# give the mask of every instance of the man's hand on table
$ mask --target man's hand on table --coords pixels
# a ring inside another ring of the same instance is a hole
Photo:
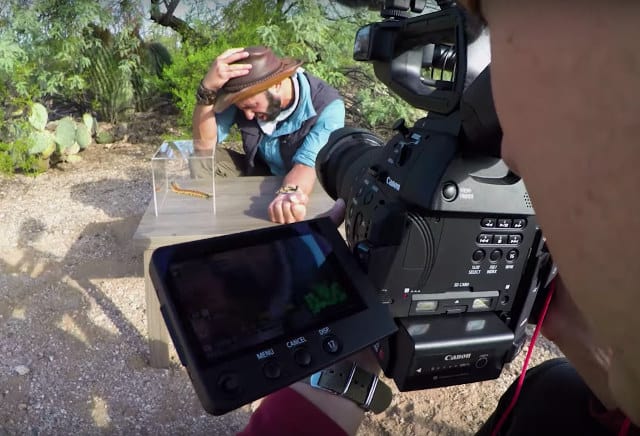
[[[304,220],[306,216],[310,193],[312,192],[316,179],[315,168],[298,163],[296,163],[283,179],[280,189],[276,192],[276,196],[269,206],[268,211],[270,220],[277,223],[288,224]]]
[[[278,194],[269,206],[269,216],[270,220],[277,223],[286,224],[292,223],[304,220],[306,215],[309,198],[304,192],[300,191],[285,193]]]

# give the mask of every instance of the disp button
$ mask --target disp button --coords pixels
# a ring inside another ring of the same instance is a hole
[[[335,354],[341,351],[341,345],[338,339],[334,336],[328,336],[323,340],[322,345],[324,351],[330,354]]]

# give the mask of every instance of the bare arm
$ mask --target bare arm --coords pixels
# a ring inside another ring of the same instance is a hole
[[[594,334],[593,328],[589,324],[567,291],[562,280],[558,279],[555,293],[546,318],[542,327],[542,333],[560,347],[564,354],[570,361],[596,396],[607,409],[614,409],[618,406],[609,388],[607,379],[610,367],[611,351],[608,347],[601,346]]]
[[[225,51],[215,59],[202,81],[202,85],[206,88],[213,91],[219,91],[229,79],[248,74],[251,64],[230,64],[247,57],[248,53],[242,48],[234,48]],[[214,105],[196,105],[192,117],[192,131],[193,139],[197,140],[204,139],[208,143],[217,144],[217,127],[214,109]]]
[[[599,343],[611,348],[612,354],[608,377],[610,391],[615,401],[636,424],[640,424],[640,347],[637,334],[640,330],[640,318],[636,313],[640,289],[635,271],[640,240],[640,203],[637,191],[640,186],[640,149],[637,138],[640,107],[640,56],[636,42],[640,37],[637,22],[640,15],[640,2],[555,2],[552,7],[546,2],[491,0],[482,3],[491,32],[493,94],[503,130],[503,155],[511,167],[524,178],[538,217],[569,294]],[[567,348],[567,354],[586,381],[605,403],[613,402],[583,366],[585,358]],[[560,342],[563,349],[572,345]]]
[[[205,140],[214,144],[217,144],[217,125],[213,105],[206,106],[202,105],[196,105],[194,109],[192,120],[192,135],[194,140]]]
[[[286,175],[283,180],[283,185],[291,185],[298,186],[299,190],[303,192],[304,194],[309,195],[313,189],[316,178],[315,168],[300,164],[294,164],[293,168]]]

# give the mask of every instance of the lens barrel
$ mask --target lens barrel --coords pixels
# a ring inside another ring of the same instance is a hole
[[[380,149],[384,144],[381,139],[372,133],[364,129],[345,127],[332,132],[326,144],[319,152],[316,159],[316,173],[322,187],[334,199],[341,198],[345,200],[349,199],[352,187],[357,185],[357,178],[372,164]]]

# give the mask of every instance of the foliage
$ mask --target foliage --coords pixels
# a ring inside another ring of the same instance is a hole
[[[50,138],[42,127],[43,118],[34,102],[41,102],[49,109],[48,122],[69,116],[79,117],[84,111],[96,113],[99,119],[116,124],[131,112],[149,110],[169,94],[180,112],[180,125],[190,127],[195,100],[194,92],[215,57],[228,48],[261,44],[267,45],[280,55],[304,60],[304,68],[338,88],[345,99],[349,123],[373,129],[389,125],[400,116],[411,122],[422,115],[393,95],[375,77],[369,64],[355,62],[352,58],[353,38],[360,25],[379,20],[377,12],[338,6],[333,1],[291,0],[183,1],[179,6],[187,6],[184,18],[172,16],[177,1],[150,0],[150,11],[143,11],[143,3],[126,0],[4,0],[0,9],[0,135],[3,142],[0,151],[0,167],[30,172],[32,168],[42,168],[42,161],[51,148]],[[87,144],[87,134],[96,135],[95,126],[80,127],[76,126],[75,142],[64,150],[73,150]],[[60,101],[73,103],[73,111],[57,110]],[[147,12],[151,14],[154,24],[147,26]],[[51,157],[60,156],[61,150],[57,150]]]
[[[97,2],[93,0],[6,0],[6,4],[0,12],[0,50],[3,54],[0,64],[0,96],[4,102],[24,107],[31,101],[44,101],[47,96],[61,96],[64,100],[77,102],[82,106],[95,105],[100,117],[113,122],[129,108],[143,110],[148,107],[153,93],[157,93],[157,86],[153,78],[166,62],[167,51],[150,42],[142,41],[139,32],[144,16],[139,3],[126,0]],[[113,87],[105,86],[105,82],[117,82],[121,86]],[[101,90],[95,90],[96,79],[100,80]],[[95,67],[96,60],[104,65]],[[100,75],[106,73],[112,76],[106,78]]]
[[[101,119],[114,123],[124,114],[127,109],[133,109],[133,87],[130,80],[133,61],[122,62],[118,47],[113,45],[97,45],[93,50],[93,61],[88,71],[92,84],[93,106],[97,111]]]
[[[221,12],[219,21],[213,24],[193,23],[202,35],[208,32],[211,43],[203,46],[186,44],[173,57],[173,64],[165,70],[166,88],[174,97],[180,113],[180,124],[186,127],[191,126],[191,116],[195,104],[194,92],[215,57],[228,48],[261,44],[269,46],[279,55],[303,60],[305,69],[323,79],[340,90],[345,99],[348,115],[352,123],[371,128],[390,124],[398,118],[403,117],[409,121],[417,119],[420,113],[392,94],[375,77],[369,64],[355,62],[352,58],[353,42],[356,31],[362,25],[379,19],[378,15],[369,11],[350,10],[348,15],[339,15],[344,12],[321,6],[318,2],[311,0],[298,0],[293,2],[253,0],[240,0],[228,4]]]
[[[262,44],[255,36],[256,28],[265,22],[272,20],[283,20],[277,8],[279,2],[271,0],[242,0],[229,3],[220,14],[220,19],[215,23],[194,22],[193,26],[202,34],[207,34],[211,43],[200,45],[187,41],[178,52],[173,55],[173,64],[164,69],[164,74],[166,90],[174,96],[176,105],[180,112],[180,123],[184,126],[191,126],[191,116],[195,103],[194,94],[200,81],[207,71],[213,60],[222,52],[233,47],[239,47]]]
[[[77,122],[70,117],[63,118],[57,122],[54,131],[47,130],[48,112],[43,105],[37,103],[32,105],[28,116],[16,119],[12,124],[16,130],[12,136],[13,142],[3,142],[0,148],[0,171],[11,174],[16,169],[26,173],[35,174],[47,169],[51,163],[56,163],[60,161],[75,162],[80,161],[79,151],[87,147],[92,141],[91,129],[86,125],[94,126],[95,121],[90,114],[84,114],[82,122]]]
[[[109,18],[100,7],[98,2],[90,0],[67,1],[61,0],[41,0],[27,3],[16,0],[8,0],[7,13],[13,15],[12,19],[1,17],[6,23],[0,35],[0,46],[9,47],[9,56],[5,60],[0,76],[8,97],[27,99],[39,99],[44,95],[61,93],[74,98],[79,97],[86,84],[81,72],[90,64],[90,60],[86,55],[86,49],[91,46],[92,40],[87,38],[86,31],[90,26],[100,23],[108,24]]]
[[[35,141],[39,144],[38,149],[49,143],[45,132],[41,113],[32,113],[31,125],[24,123],[24,113],[30,112],[34,102],[42,102],[50,108],[49,121],[70,115],[67,108],[58,113],[60,102],[70,103],[75,116],[80,116],[78,109],[85,110],[93,109],[101,119],[116,122],[132,110],[145,110],[151,106],[159,92],[156,78],[170,59],[167,50],[155,43],[142,40],[139,33],[144,16],[139,2],[128,0],[108,0],[97,2],[93,0],[5,0],[0,8],[0,112],[0,133],[3,143],[0,155],[3,172],[9,168],[29,172],[32,164],[41,169],[43,156],[39,154],[36,166],[29,157],[22,159],[24,150],[35,150],[29,145]],[[85,127],[77,127],[74,145],[65,148],[68,152],[55,154],[65,159],[78,147],[84,147],[90,142]]]

